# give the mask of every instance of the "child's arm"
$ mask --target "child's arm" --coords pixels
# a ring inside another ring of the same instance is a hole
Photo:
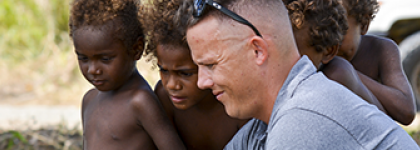
[[[85,93],[84,97],[83,95],[82,105],[81,114],[81,118],[82,128],[84,128],[84,117],[85,111],[87,106],[90,102],[95,96],[97,94],[97,90],[96,89],[92,89]],[[85,137],[83,133],[83,146],[85,145]],[[86,132],[82,132],[84,133]]]
[[[134,109],[138,115],[138,119],[143,127],[153,140],[158,149],[163,150],[172,150],[185,149],[185,148],[176,131],[172,125],[158,101],[155,95],[146,91],[142,91],[135,95],[133,100],[132,105]]]
[[[346,60],[340,57],[334,57],[329,63],[324,65],[322,69],[322,71],[328,78],[337,82],[341,84],[346,87],[360,97],[370,103],[378,107],[378,109],[384,112],[385,113],[387,113],[380,102],[378,100],[369,90],[362,82],[358,76],[357,72],[351,64]]]
[[[398,48],[396,44],[390,40],[380,39],[380,43],[382,52],[378,54],[380,58],[379,75],[382,83],[378,82],[359,72],[358,74],[362,81],[372,92],[381,102],[388,113],[393,119],[405,125],[409,125],[413,120],[415,116],[415,102],[412,90],[405,75],[403,71]]]
[[[172,124],[174,124],[173,119],[173,113],[174,105],[172,103],[171,98],[170,100],[169,96],[164,88],[161,80],[159,80],[155,86],[155,87],[154,91],[162,105]]]

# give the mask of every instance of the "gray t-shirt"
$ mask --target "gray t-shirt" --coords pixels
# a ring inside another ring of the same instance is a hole
[[[317,149],[328,150],[332,149],[343,150],[393,149],[409,150],[420,149],[414,141],[405,131],[390,118],[379,110],[373,105],[371,105],[341,85],[328,79],[321,73],[317,72],[311,61],[304,55],[292,69],[278,94],[268,125],[257,119],[253,119],[240,129],[230,142],[226,145],[225,150],[243,150],[248,149],[253,150],[294,149]]]

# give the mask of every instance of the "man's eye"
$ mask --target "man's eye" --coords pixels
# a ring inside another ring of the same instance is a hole
[[[211,69],[212,67],[213,69],[214,64],[206,64],[205,66]]]

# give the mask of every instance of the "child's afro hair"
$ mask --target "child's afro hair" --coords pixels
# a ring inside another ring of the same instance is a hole
[[[348,28],[347,19],[345,14],[345,10],[338,0],[283,0],[288,10],[288,13],[294,30],[298,30],[302,28],[303,24],[309,26],[309,34],[311,38],[312,42],[311,44],[315,47],[316,51],[321,52],[332,46],[336,45],[340,45],[346,32]]]
[[[377,0],[343,0],[344,2],[344,6],[345,6],[349,16],[353,16],[356,18],[357,22],[361,24],[362,25],[367,25],[375,16],[379,8],[379,4],[378,4]]]
[[[173,46],[181,48],[189,49],[188,44],[186,40],[186,32],[188,24],[188,20],[190,15],[192,16],[193,8],[192,1],[180,0],[151,0],[148,5],[143,5],[141,9],[141,15],[139,15],[139,19],[143,25],[144,31],[146,33],[147,39],[145,50],[148,54],[154,54],[151,56],[155,57],[157,56],[156,51],[157,45]]]
[[[140,21],[137,18],[139,10],[140,5],[139,1],[135,0],[76,0],[72,3],[71,7],[69,23],[70,36],[73,37],[74,32],[78,29],[84,26],[100,26],[106,24],[108,21],[116,19],[120,20],[120,24],[115,28],[116,38],[122,41],[127,49],[129,51],[133,50],[133,46],[139,39],[139,38],[143,37],[143,33]]]

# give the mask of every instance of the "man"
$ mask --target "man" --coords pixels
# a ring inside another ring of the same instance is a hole
[[[305,56],[301,57],[297,50],[287,13],[282,2],[278,0],[231,0],[217,1],[207,0],[203,1],[194,0],[194,17],[187,32],[187,39],[194,62],[199,66],[198,86],[203,89],[211,88],[217,99],[223,103],[229,116],[241,119],[254,118],[241,129],[224,149],[368,149],[419,149],[411,137],[399,126],[374,106],[367,103],[347,89],[333,81],[327,79],[322,73],[318,73],[310,60]]]

